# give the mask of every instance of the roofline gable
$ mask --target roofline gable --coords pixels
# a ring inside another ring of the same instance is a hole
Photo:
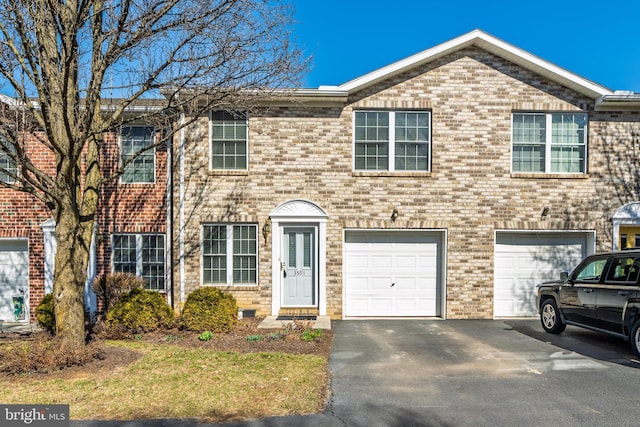
[[[416,54],[359,77],[333,88],[342,91],[353,93],[409,70],[470,46],[475,46],[549,79],[582,94],[594,99],[613,94],[611,90],[579,76],[486,33],[477,29],[468,33]]]

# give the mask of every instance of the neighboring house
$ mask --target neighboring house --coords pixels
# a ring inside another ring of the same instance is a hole
[[[145,278],[147,288],[166,293],[168,288],[167,263],[167,186],[168,178],[166,145],[141,155],[126,167],[122,176],[109,182],[103,187],[96,222],[96,232],[92,248],[85,298],[87,308],[96,311],[96,299],[90,286],[96,275],[118,271],[128,272]],[[14,299],[24,296],[25,303],[22,317],[16,320],[26,321],[28,311],[33,319],[36,306],[45,294],[52,292],[55,249],[55,222],[41,202],[28,194],[0,187],[0,320],[14,321]],[[154,128],[142,124],[124,126],[105,136],[102,156],[104,176],[115,173],[120,162],[155,139]],[[54,158],[45,156],[32,156],[42,163],[38,165],[53,173]],[[16,168],[8,157],[0,153],[0,166],[6,169]],[[32,155],[43,148],[35,141],[27,146]],[[0,180],[9,180],[6,175],[0,174]]]
[[[340,318],[367,316],[428,316],[454,318],[485,318],[535,315],[535,285],[575,266],[582,257],[593,252],[640,245],[640,172],[638,157],[640,133],[640,95],[609,90],[480,31],[475,31],[338,86],[294,90],[254,111],[213,111],[179,134],[174,144],[173,296],[176,307],[198,286],[215,286],[234,294],[241,307],[257,309],[258,314],[317,314]]]

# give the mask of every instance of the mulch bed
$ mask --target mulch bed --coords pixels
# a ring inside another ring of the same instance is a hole
[[[328,359],[330,354],[333,334],[331,330],[323,330],[319,339],[305,342],[301,338],[305,328],[309,328],[311,324],[307,322],[297,322],[283,321],[283,327],[279,329],[257,329],[262,319],[258,318],[246,318],[239,321],[234,330],[228,333],[214,334],[210,340],[204,341],[198,339],[199,333],[174,329],[125,337],[125,339],[138,340],[162,344],[183,346],[187,348],[209,349],[215,351],[247,353],[262,352],[276,352],[294,354],[312,354]],[[105,346],[100,357],[82,366],[74,366],[47,373],[36,373],[28,375],[33,378],[54,376],[58,378],[73,377],[97,371],[111,371],[127,365],[139,359],[142,355],[130,350]],[[0,334],[0,344],[18,340],[33,340],[36,335],[45,333],[39,332],[32,335],[24,335],[13,333]],[[10,374],[0,372],[0,379],[10,377]]]
[[[194,348],[209,349],[216,351],[230,351],[243,353],[262,352],[278,352],[294,354],[313,354],[328,358],[330,353],[333,335],[331,330],[323,330],[320,339],[312,341],[303,341],[301,337],[305,329],[309,328],[312,323],[303,321],[302,322],[282,321],[283,327],[279,329],[257,329],[262,318],[246,318],[239,321],[234,330],[228,333],[215,334],[209,341],[202,341],[198,339],[198,333],[173,329],[157,333],[140,335],[140,339],[160,343],[170,343]],[[247,337],[258,337],[262,339],[248,340]],[[287,328],[287,325],[293,325],[293,328]]]

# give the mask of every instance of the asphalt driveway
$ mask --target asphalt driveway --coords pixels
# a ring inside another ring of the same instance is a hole
[[[335,322],[335,340],[331,361],[333,395],[329,409],[331,414],[348,426],[450,426],[467,425],[506,426],[556,425],[571,426],[635,425],[639,417],[640,365],[635,362],[626,342],[569,326],[563,335],[555,336],[544,333],[536,320],[483,321],[391,320]]]
[[[538,320],[349,320],[333,322],[334,341],[330,364],[332,375],[332,395],[325,413],[295,417],[279,417],[226,425],[233,426],[488,426],[608,426],[635,425],[640,417],[640,363],[635,362],[627,342],[571,326],[560,336],[544,334]],[[194,424],[184,419],[116,423],[121,426],[186,426]],[[72,425],[110,426],[115,424],[103,422],[71,422]]]

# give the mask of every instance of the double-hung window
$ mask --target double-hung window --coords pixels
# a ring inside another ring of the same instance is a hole
[[[514,113],[512,121],[512,171],[518,173],[575,173],[582,174],[586,173],[587,142],[587,114],[581,113]]]
[[[202,240],[202,274],[203,284],[238,285],[248,285],[257,283],[257,226],[250,224],[214,224],[204,226]]]
[[[218,170],[246,170],[248,163],[247,130],[247,118],[246,114],[238,113],[231,113],[223,111],[215,111],[211,112],[210,123],[211,147],[211,169]]]
[[[359,171],[429,171],[430,167],[431,135],[431,114],[427,111],[358,111],[355,113],[354,128],[354,170]]]
[[[8,184],[15,183],[15,178],[13,177],[17,175],[17,165],[13,158],[9,154],[15,152],[13,145],[7,143],[0,139],[0,181]]]
[[[125,165],[123,173],[121,177],[121,182],[126,183],[155,183],[155,149],[151,148],[145,151],[140,151],[154,144],[154,128],[147,126],[128,126],[121,129],[121,161]]]
[[[145,282],[145,288],[152,290],[165,291],[165,236],[161,234],[113,234],[112,255],[113,271],[128,273],[143,278]]]

